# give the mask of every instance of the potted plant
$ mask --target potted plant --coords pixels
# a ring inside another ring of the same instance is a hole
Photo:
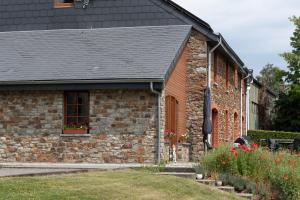
[[[64,126],[64,128],[63,133],[66,134],[87,134],[88,132],[88,126],[86,124],[80,123],[68,123],[68,124]]]

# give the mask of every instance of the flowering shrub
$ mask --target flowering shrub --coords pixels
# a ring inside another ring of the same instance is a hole
[[[66,123],[68,124],[64,126],[64,129],[87,129],[87,125],[83,123],[77,122],[79,123],[75,123],[69,122],[70,123]]]
[[[176,140],[176,134],[173,132],[169,130],[165,130],[164,134],[164,138],[168,140],[173,141],[175,138]]]
[[[214,173],[225,174],[232,176],[242,177],[255,182],[259,185],[270,185],[271,188],[278,193],[277,199],[300,199],[300,162],[298,157],[285,152],[281,152],[273,153],[258,147],[256,144],[251,144],[249,148],[243,144],[236,148],[231,148],[228,146],[222,145],[201,157],[200,164],[204,169],[207,175],[209,176]]]

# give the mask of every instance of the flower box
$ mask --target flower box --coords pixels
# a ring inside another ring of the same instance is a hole
[[[88,134],[88,129],[76,128],[68,128],[63,130],[63,134]]]

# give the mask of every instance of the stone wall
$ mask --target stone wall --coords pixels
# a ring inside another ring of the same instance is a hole
[[[188,55],[187,58],[187,98],[186,103],[187,111],[187,132],[189,135],[189,141],[191,144],[190,152],[191,157],[190,160],[194,160],[198,158],[203,151],[203,135],[202,131],[203,117],[203,107],[204,99],[203,92],[206,86],[207,80],[207,44],[206,40],[199,32],[193,31],[187,44]]]
[[[241,74],[238,75],[238,87],[235,87],[234,80],[234,68],[235,64],[230,61],[228,57],[218,52],[217,60],[218,74],[216,83],[213,80],[214,73],[212,67],[212,108],[217,109],[218,113],[218,130],[219,136],[218,134],[219,143],[226,142],[233,142],[234,138],[233,139],[234,125],[234,113],[236,112],[238,116],[238,132],[240,135],[240,107],[241,103],[240,99],[241,99],[240,95],[241,81]],[[227,139],[225,136],[225,110],[227,110],[229,114],[228,129],[229,127],[229,136]],[[226,87],[226,65],[229,61],[229,84],[227,89]],[[244,94],[243,99],[243,111],[246,109],[246,100]],[[245,116],[245,112],[243,112],[243,117]]]
[[[1,126],[0,141],[0,162],[11,162],[15,161],[24,162],[72,162],[107,163],[155,163],[156,141],[156,125],[157,107],[155,95],[148,91],[128,91],[124,90],[108,91],[90,91],[90,131],[91,135],[87,137],[65,137],[61,136],[63,125],[63,92],[18,92],[0,93],[1,110],[0,111]]]

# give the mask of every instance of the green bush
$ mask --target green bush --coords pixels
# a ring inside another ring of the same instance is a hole
[[[243,146],[232,149],[228,146],[221,145],[221,146],[202,156],[200,160],[200,164],[208,175],[219,174],[219,178],[223,180],[225,184],[227,183],[233,186],[239,191],[250,190],[252,191],[254,187],[244,179],[254,182],[258,185],[265,185],[266,189],[257,191],[257,193],[267,197],[269,195],[265,192],[269,192],[268,188],[271,188],[279,194],[278,199],[300,199],[300,160],[297,156],[284,152],[280,152],[273,153],[269,151],[265,150],[254,145],[250,148]]]
[[[291,132],[275,131],[257,130],[249,130],[248,133],[249,138],[250,136],[251,141],[258,143],[260,142],[260,139],[300,139],[300,133],[296,132]]]

